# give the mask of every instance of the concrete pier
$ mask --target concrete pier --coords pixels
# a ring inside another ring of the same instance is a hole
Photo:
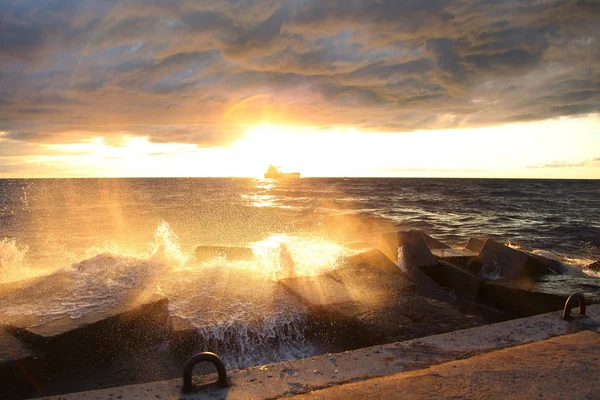
[[[597,378],[598,366],[600,359],[600,333],[587,331],[477,356],[464,360],[450,362],[424,370],[396,374],[384,377],[340,385],[294,397],[303,400],[315,399],[343,400],[373,398],[386,399],[493,398],[595,399],[600,398],[600,382]]]
[[[598,398],[598,385],[596,377],[600,348],[600,305],[592,305],[587,308],[587,317],[577,317],[568,322],[561,319],[562,312],[557,312],[407,341],[366,348],[358,350],[228,372],[232,385],[227,388],[218,388],[211,384],[216,376],[197,377],[196,384],[203,388],[194,394],[181,395],[181,379],[56,396],[50,399],[115,399],[119,398],[158,399],[262,399],[298,395],[325,389],[331,392],[315,392],[312,396],[332,398],[351,398],[378,397],[378,389],[384,398],[386,393],[395,393],[394,397],[406,397],[395,392],[384,392],[397,384],[409,396],[411,389],[423,395],[412,398],[446,396],[445,388],[450,392],[463,389],[462,394],[487,394],[492,398],[494,393],[511,394],[541,394],[550,398]],[[572,371],[564,371],[563,366],[572,366]]]

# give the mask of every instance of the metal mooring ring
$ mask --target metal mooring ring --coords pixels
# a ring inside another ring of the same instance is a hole
[[[227,378],[227,373],[224,364],[218,355],[210,352],[204,352],[191,357],[184,366],[183,377],[183,384],[182,391],[188,393],[193,391],[194,387],[192,380],[192,371],[195,365],[201,362],[210,362],[216,367],[218,374],[218,379],[216,383],[218,387],[228,387],[229,385]]]
[[[569,297],[565,304],[562,320],[571,320],[572,318],[570,314],[571,309],[576,305],[575,302],[577,301],[579,305],[579,311],[578,315],[585,316],[586,311],[585,296],[581,293],[575,293]]]

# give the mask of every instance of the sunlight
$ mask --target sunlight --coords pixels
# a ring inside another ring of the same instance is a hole
[[[598,133],[598,115],[584,118],[565,118],[482,128],[422,131],[399,133],[365,132],[353,129],[325,129],[265,123],[247,128],[240,140],[228,146],[203,148],[187,143],[153,143],[149,137],[124,134],[114,142],[100,136],[85,142],[69,144],[43,144],[45,151],[28,158],[26,167],[38,176],[169,177],[191,176],[220,177],[250,177],[261,178],[270,164],[280,167],[283,172],[299,172],[305,177],[528,177],[535,178],[556,177],[597,177],[600,171],[595,150],[600,144]]]
[[[353,251],[332,241],[317,237],[307,237],[283,235],[273,235],[264,240],[253,244],[252,248],[257,261],[257,266],[263,274],[274,279],[284,279],[290,277],[286,275],[284,258],[282,256],[283,252],[289,255],[293,268],[295,277],[321,275],[331,271],[341,266],[343,256],[351,255]]]
[[[297,157],[293,156],[295,152],[302,152],[302,141],[299,141],[293,128],[265,124],[248,129],[243,138],[231,147],[235,155],[235,161],[240,170],[246,169],[252,176],[261,177],[269,164],[277,165],[287,169],[297,167],[299,163]]]

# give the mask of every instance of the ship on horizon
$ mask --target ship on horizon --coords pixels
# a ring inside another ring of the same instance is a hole
[[[271,164],[268,169],[264,174],[264,178],[272,179],[276,179],[280,180],[285,179],[298,179],[302,176],[299,172],[285,173],[281,172],[278,167],[275,166]]]

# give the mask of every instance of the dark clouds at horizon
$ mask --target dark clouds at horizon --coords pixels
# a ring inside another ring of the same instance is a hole
[[[600,1],[350,0],[136,1],[22,0],[0,4],[0,132],[8,132],[1,138],[28,143],[75,143],[97,135],[118,137],[124,134],[147,136],[154,142],[177,142],[211,146],[235,139],[242,127],[267,119],[271,122],[326,127],[346,127],[387,132],[487,126],[498,124],[597,113],[600,108]]]

